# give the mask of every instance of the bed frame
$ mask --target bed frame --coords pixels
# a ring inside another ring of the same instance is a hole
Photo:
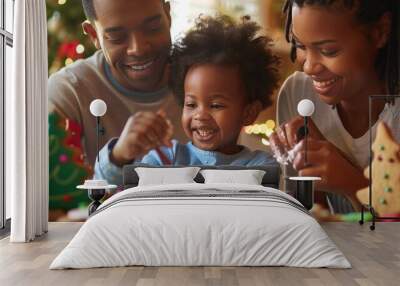
[[[262,180],[262,186],[269,187],[279,189],[279,184],[280,180],[281,170],[279,165],[257,166],[250,167],[242,166],[232,166],[228,165],[220,166],[194,165],[194,167],[199,167],[204,170],[205,169],[237,170],[247,170],[251,169],[262,170],[266,172]],[[139,179],[138,175],[135,170],[136,167],[166,168],[174,168],[185,167],[183,166],[154,166],[146,164],[138,163],[139,164],[125,165],[123,168],[123,184],[122,186],[124,190],[130,188],[138,186]],[[88,190],[89,197],[92,201],[88,208],[89,216],[96,211],[101,204],[101,200],[104,198],[106,191],[105,189],[99,189],[95,190]],[[204,179],[200,173],[193,179],[198,183],[204,183]]]
[[[267,171],[263,178],[262,183],[263,186],[279,189],[279,184],[280,180],[281,170],[279,165],[257,166],[248,167],[244,166],[232,166],[228,165],[220,166],[196,165],[191,167],[199,167],[204,170],[205,169],[212,169],[235,170],[246,170],[253,169],[262,170]],[[139,178],[137,174],[134,169],[137,167],[151,167],[153,168],[157,166],[152,166],[145,164],[135,164],[131,165],[125,165],[123,168],[123,188],[125,189],[138,186]],[[199,183],[204,183],[204,179],[200,173],[198,173],[194,180]],[[171,168],[184,167],[182,166],[159,166],[157,167],[164,168]]]

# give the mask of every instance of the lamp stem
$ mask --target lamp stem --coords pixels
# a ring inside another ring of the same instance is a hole
[[[308,149],[307,151],[308,147],[308,116],[305,116],[304,118],[305,134],[305,163],[304,163],[306,167],[308,164],[307,160],[308,161],[307,157]]]
[[[99,164],[99,140],[100,124],[100,118],[98,115],[96,118],[96,135],[97,151],[97,160]]]

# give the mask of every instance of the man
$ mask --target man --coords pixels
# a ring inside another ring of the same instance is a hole
[[[181,128],[180,119],[180,108],[174,97],[167,89],[168,73],[168,61],[171,45],[170,29],[171,21],[169,4],[163,0],[82,0],[83,7],[88,20],[83,23],[83,28],[98,50],[94,55],[87,59],[77,61],[49,77],[49,98],[50,112],[55,112],[80,124],[83,131],[83,152],[87,160],[93,167],[96,156],[96,121],[89,111],[89,104],[96,98],[104,100],[108,107],[107,112],[101,120],[105,133],[100,139],[100,147],[114,137],[120,137],[112,141],[105,147],[109,152],[108,158],[116,169],[133,160],[130,154],[132,150],[149,150],[152,146],[149,142],[158,141],[167,142],[171,135],[170,125],[174,126],[174,137],[181,140],[187,140]],[[142,129],[132,128],[134,122],[139,122],[152,127],[150,132],[145,133]]]

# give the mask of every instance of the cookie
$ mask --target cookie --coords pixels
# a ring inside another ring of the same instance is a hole
[[[372,205],[376,212],[381,216],[387,216],[390,214],[400,214],[400,145],[394,138],[389,127],[383,122],[378,123],[376,138],[372,146],[373,153],[372,170]],[[356,194],[357,198],[364,204],[369,204],[369,188],[368,187],[358,191]],[[369,166],[364,170],[364,175],[369,179]]]

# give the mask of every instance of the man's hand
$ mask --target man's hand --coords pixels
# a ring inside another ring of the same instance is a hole
[[[125,164],[130,162],[136,158],[144,155],[154,148],[164,145],[172,148],[171,140],[173,132],[173,127],[163,111],[156,112],[158,113],[150,112],[138,112],[129,118],[120,136],[111,153],[110,159],[112,163],[118,166],[122,166]]]

